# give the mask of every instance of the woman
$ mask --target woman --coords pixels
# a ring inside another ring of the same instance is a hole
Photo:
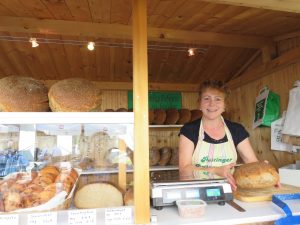
[[[226,101],[228,97],[228,92],[221,81],[207,81],[202,84],[199,96],[200,109],[202,112],[202,118],[184,125],[180,131],[179,148],[179,168],[181,176],[200,176],[212,174],[215,174],[222,177],[226,177],[233,190],[237,188],[233,177],[231,171],[235,165],[237,158],[237,150],[245,164],[258,161],[253,149],[249,141],[249,134],[241,124],[236,123],[223,119],[222,114],[225,110],[226,106]]]

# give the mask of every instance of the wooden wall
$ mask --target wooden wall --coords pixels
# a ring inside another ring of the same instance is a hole
[[[300,63],[296,63],[281,70],[264,77],[258,80],[233,90],[232,89],[231,101],[229,105],[229,118],[242,123],[250,133],[250,140],[254,148],[259,159],[267,160],[271,162],[274,166],[279,167],[292,163],[296,160],[300,160],[300,153],[296,154],[276,151],[271,150],[270,128],[266,127],[260,127],[253,130],[252,127],[252,122],[254,114],[254,110],[255,98],[261,88],[266,85],[273,91],[280,95],[281,99],[281,113],[287,109],[289,90],[292,88],[295,81],[300,79]],[[300,38],[295,38],[285,41],[278,42],[278,52],[281,54],[287,51],[300,46]]]

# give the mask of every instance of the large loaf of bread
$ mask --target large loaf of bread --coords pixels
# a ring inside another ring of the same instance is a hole
[[[48,96],[48,90],[46,86],[41,82],[32,78],[28,77],[14,76],[8,76],[0,79],[0,111],[7,112],[36,112],[49,111]]]
[[[74,199],[74,203],[77,208],[83,208],[81,209],[88,208],[95,208],[114,207],[123,206],[123,196],[122,194],[117,188],[110,184],[106,183],[95,183],[91,184],[88,184],[84,186],[76,192]]]
[[[248,189],[259,188],[266,188],[271,187],[277,184],[279,180],[279,176],[276,170],[273,166],[268,163],[262,162],[253,162],[255,163],[250,163],[242,165],[235,170],[234,175],[238,188]]]
[[[83,112],[96,111],[100,111],[101,103],[101,96],[100,91],[93,82],[84,79],[78,78],[72,78],[59,81],[53,85],[51,87],[48,94],[49,98],[49,102],[51,110],[55,112]]]

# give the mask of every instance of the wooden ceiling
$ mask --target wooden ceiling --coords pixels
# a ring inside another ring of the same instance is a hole
[[[270,49],[274,49],[277,39],[287,34],[298,32],[300,28],[300,2],[293,0],[259,0],[148,0],[148,66],[150,89],[164,88],[164,84],[174,84],[173,89],[177,89],[178,85],[189,87],[199,85],[204,79],[219,79],[227,82],[233,80],[242,74],[253,61],[258,58],[271,58]],[[58,80],[73,77],[81,77],[94,81],[109,83],[113,82],[118,83],[120,88],[123,84],[132,83],[132,0],[0,0],[0,77],[11,75],[28,76],[43,80]],[[40,44],[38,48],[32,48],[28,41],[30,37],[35,37]],[[89,40],[97,43],[94,51],[87,50],[86,45]],[[189,57],[187,53],[188,48],[196,48],[196,56]],[[264,57],[264,52],[269,53]]]

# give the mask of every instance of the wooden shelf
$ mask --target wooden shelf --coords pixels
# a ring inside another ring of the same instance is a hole
[[[149,128],[180,128],[184,125],[179,124],[181,125],[149,125]]]
[[[98,174],[113,174],[118,173],[118,168],[99,168],[95,169],[87,170],[81,172],[81,175]],[[160,171],[173,170],[177,170],[179,169],[178,166],[173,166],[169,165],[167,166],[154,166],[150,167],[150,172],[155,171]],[[126,170],[126,172],[132,173],[133,172],[133,168],[132,167],[128,167]]]

